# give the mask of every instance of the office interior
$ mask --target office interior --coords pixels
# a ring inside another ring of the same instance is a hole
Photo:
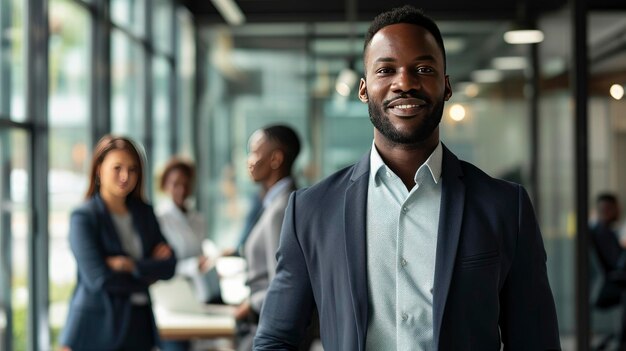
[[[92,146],[104,133],[127,135],[140,143],[147,159],[146,190],[151,203],[162,201],[155,177],[171,155],[183,155],[199,166],[194,201],[210,226],[206,236],[224,248],[234,245],[256,187],[248,177],[246,165],[247,139],[256,128],[272,123],[287,123],[296,129],[303,141],[303,151],[295,164],[298,186],[305,187],[359,159],[371,147],[373,133],[366,106],[357,99],[355,90],[363,73],[362,41],[369,22],[377,13],[405,2],[362,0],[333,1],[163,0],[5,0],[0,2],[0,273],[0,350],[55,350],[76,277],[76,266],[67,240],[70,211],[84,200]],[[477,165],[491,175],[521,183],[529,190],[538,216],[548,257],[548,272],[556,304],[564,350],[588,350],[598,338],[620,331],[621,310],[597,311],[589,303],[592,281],[597,274],[588,251],[587,224],[594,220],[594,196],[601,191],[612,191],[626,204],[626,3],[616,0],[448,1],[413,3],[439,22],[447,52],[447,71],[454,91],[441,121],[441,140],[461,158]],[[544,38],[536,43],[509,44],[504,38],[506,31],[522,28],[539,30]]]

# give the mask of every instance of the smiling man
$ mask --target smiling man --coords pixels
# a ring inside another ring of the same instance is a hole
[[[439,141],[439,125],[445,103],[451,96],[443,41],[437,25],[416,8],[405,6],[382,14],[375,18],[367,33],[364,50],[365,77],[360,82],[359,97],[368,107],[375,133],[372,148],[360,161],[311,187],[292,194],[285,216],[278,253],[277,273],[266,296],[254,350],[291,350],[297,345],[315,307],[319,310],[321,339],[325,350],[500,350],[503,343],[504,350],[560,350],[555,308],[546,273],[546,257],[540,232],[526,191],[519,185],[491,178],[471,164],[459,160]]]

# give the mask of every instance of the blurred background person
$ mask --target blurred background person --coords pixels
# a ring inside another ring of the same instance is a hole
[[[214,267],[216,258],[219,256],[217,248],[213,242],[206,238],[206,223],[201,214],[194,210],[189,202],[189,198],[192,194],[195,182],[195,166],[191,163],[175,156],[167,162],[160,179],[160,189],[169,197],[157,207],[157,213],[162,232],[176,254],[177,259],[176,274],[181,275],[193,281],[196,295],[199,301],[205,303],[218,302],[219,298],[214,297],[216,292],[210,291],[204,276]]]
[[[266,291],[275,272],[276,261],[275,256],[278,246],[282,223],[289,196],[296,188],[292,173],[293,164],[300,151],[300,140],[293,129],[284,125],[274,125],[260,129],[253,133],[249,140],[248,170],[253,181],[262,187],[263,196],[259,218],[255,221],[243,246],[243,256],[247,262],[247,284],[250,288],[250,295],[236,310],[238,350],[251,350],[253,338],[257,327],[259,314],[261,310]]]
[[[173,157],[167,163],[159,179],[159,189],[168,196],[157,208],[157,215],[163,234],[177,256],[176,275],[191,280],[196,298],[200,303],[221,303],[219,283],[215,284],[210,283],[210,279],[218,280],[217,273],[214,268],[218,252],[214,243],[206,238],[206,224],[202,215],[195,210],[189,200],[194,190],[196,169],[193,163],[178,157]],[[179,341],[163,341],[161,349],[165,351],[182,351],[191,349],[191,342],[187,340]]]
[[[592,237],[591,241],[595,248],[602,265],[608,270],[614,270],[625,263],[619,260],[624,250],[619,241],[619,226],[620,206],[616,195],[612,193],[606,192],[597,195],[596,200],[596,221],[591,225],[590,232]]]
[[[176,261],[175,256],[162,235],[152,207],[145,202],[143,194],[144,166],[137,148],[130,139],[105,135],[96,145],[89,174],[89,185],[86,195],[86,202],[71,213],[69,239],[72,252],[76,260],[78,269],[77,283],[71,300],[66,324],[59,344],[72,351],[89,350],[127,350],[146,351],[155,349],[159,344],[159,336],[152,310],[148,286],[158,280],[168,279],[174,275]]]
[[[626,252],[620,244],[618,231],[620,211],[619,201],[615,194],[608,192],[597,194],[596,201],[596,221],[592,224],[589,232],[591,237],[590,243],[593,249],[597,264],[595,268],[594,289],[592,289],[592,297],[593,305],[600,310],[608,310],[618,306],[623,306],[622,326],[619,332],[619,350],[626,350],[626,335],[624,329],[626,318],[626,309],[624,297],[626,292],[626,284],[624,272],[626,264]],[[603,339],[595,349],[604,350],[614,338],[614,334],[610,334]]]

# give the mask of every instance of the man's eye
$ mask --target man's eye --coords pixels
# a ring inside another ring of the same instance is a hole
[[[422,73],[432,73],[433,71],[433,69],[429,67],[418,67],[417,70],[417,72]]]
[[[389,68],[381,68],[376,71],[376,72],[382,74],[392,73],[393,71],[393,69]]]

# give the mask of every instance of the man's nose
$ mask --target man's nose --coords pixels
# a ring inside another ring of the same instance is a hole
[[[403,69],[398,72],[394,81],[394,86],[392,87],[394,91],[403,92],[407,92],[413,90],[417,90],[420,84],[418,77],[409,70],[407,69]]]

